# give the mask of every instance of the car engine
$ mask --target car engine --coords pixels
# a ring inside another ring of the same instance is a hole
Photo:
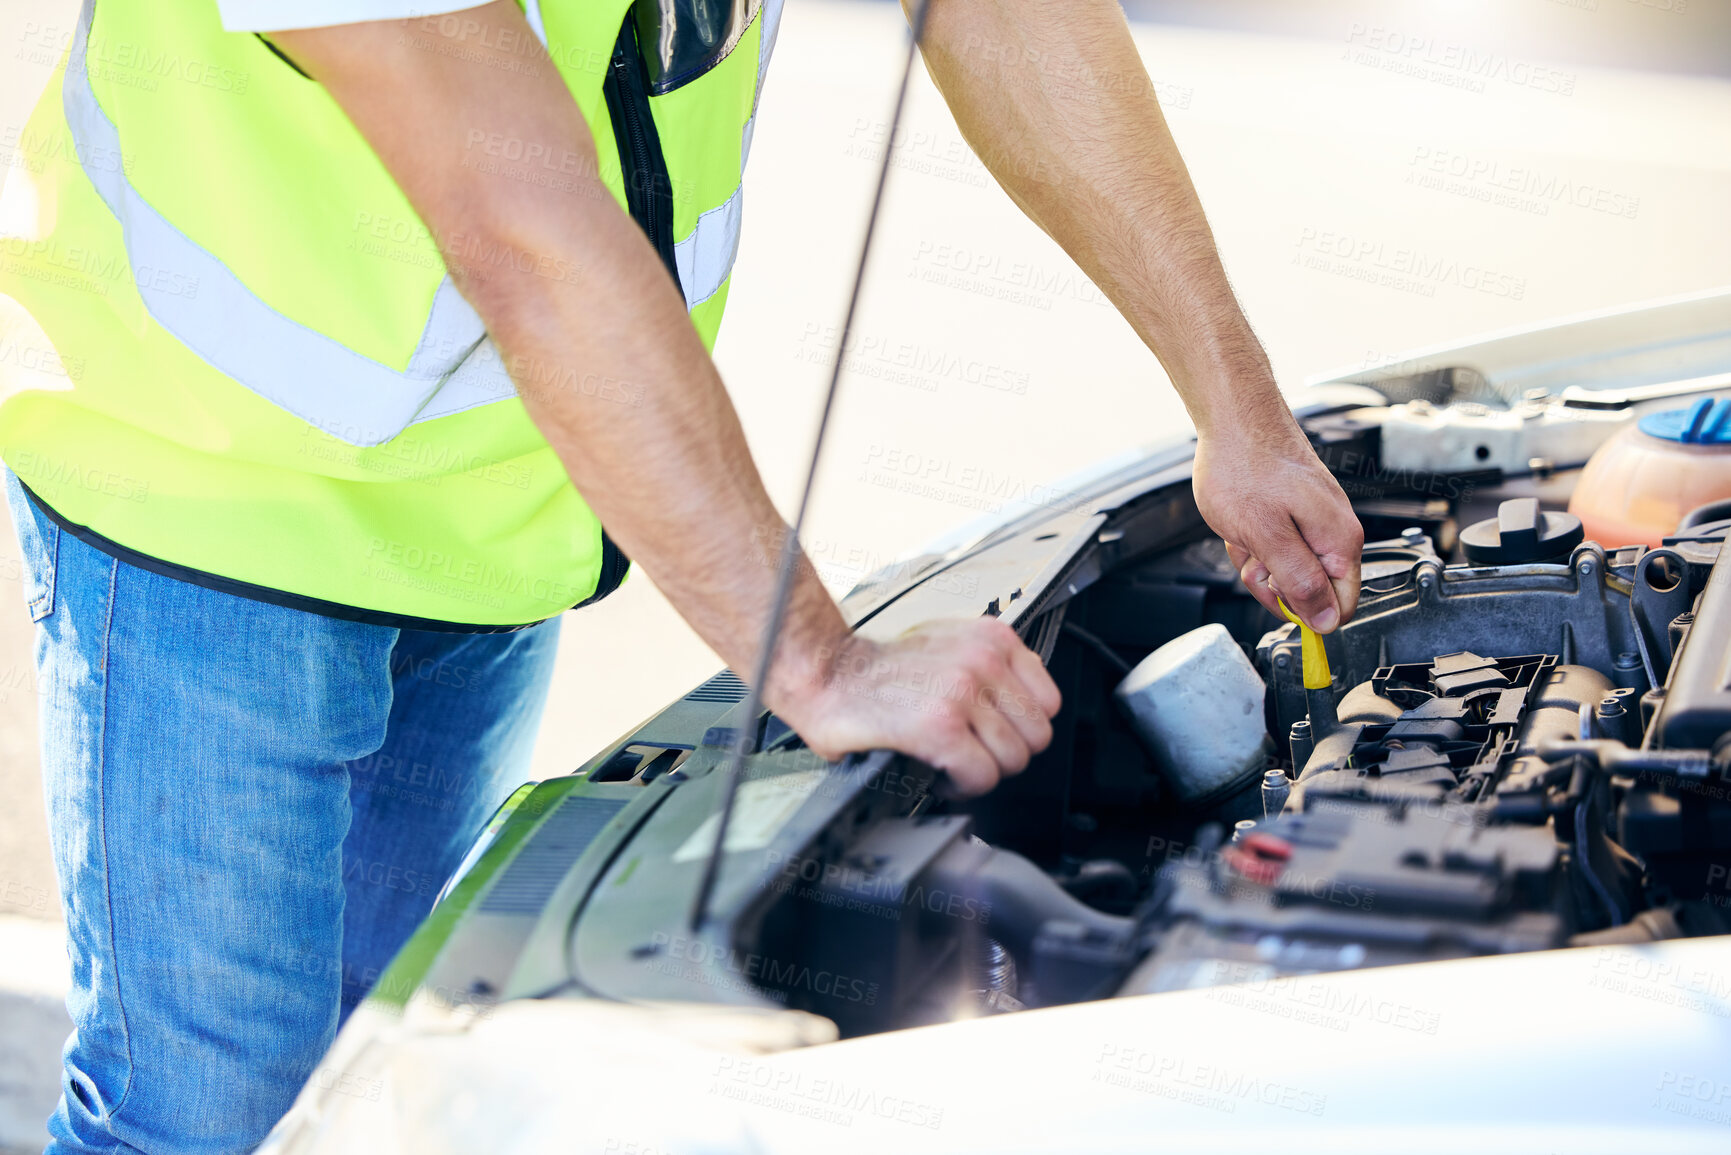
[[[772,715],[747,718],[739,679],[718,674],[571,774],[528,787],[471,854],[479,866],[434,913],[417,969],[380,980],[466,1002],[561,996],[799,1008],[828,1017],[845,1037],[1034,1007],[1461,957],[1731,932],[1731,560],[1720,564],[1731,508],[1694,510],[1659,546],[1603,547],[1564,509],[1573,475],[1428,474],[1387,468],[1357,419],[1326,415],[1305,423],[1368,531],[1358,611],[1308,655],[1301,631],[1254,600],[1196,508],[1182,451],[1102,506],[1057,510],[939,561],[935,574],[843,602],[859,628],[898,629],[897,598],[910,600],[901,623],[948,611],[1000,613],[1042,658],[1064,695],[1049,747],[983,798],[953,799],[934,769],[883,750],[828,766]],[[719,824],[728,752],[749,745],[729,826]],[[692,903],[704,870],[715,871],[707,902]]]
[[[1367,546],[1365,587],[1356,617],[1325,641],[1332,684],[1306,689],[1298,627],[1284,623],[1247,642],[1255,611],[1235,598],[1221,547],[1209,538],[1099,588],[1099,604],[1071,606],[1090,626],[1073,629],[1107,666],[1127,635],[1115,627],[1137,587],[1152,608],[1173,617],[1175,600],[1206,607],[1197,617],[1233,624],[1265,686],[1266,756],[1237,779],[1242,789],[1193,814],[1204,820],[1147,837],[1142,872],[1152,883],[1125,908],[1128,857],[1060,862],[1054,874],[1070,893],[1086,896],[1115,880],[1124,923],[1110,929],[1058,921],[1036,934],[1016,995],[1039,1003],[1269,979],[1365,966],[1731,931],[1723,859],[1731,834],[1731,693],[1726,679],[1731,637],[1731,566],[1717,566],[1725,522],[1690,527],[1659,549],[1606,550],[1582,539],[1579,523],[1528,498],[1510,498],[1453,542],[1462,559],[1449,565],[1422,528]],[[1157,734],[1145,735],[1158,765],[1184,762]],[[1212,562],[1219,577],[1206,597],[1188,589]],[[1167,805],[1184,808],[1183,782]]]
[[[1582,538],[1580,523],[1530,497],[1502,497],[1483,519],[1457,532],[1451,517],[1369,544],[1358,614],[1325,640],[1330,684],[1307,689],[1298,627],[1275,620],[1243,592],[1218,540],[1205,533],[1111,569],[1030,630],[1055,637],[1048,662],[1071,704],[1052,746],[1024,775],[967,804],[935,802],[877,821],[810,875],[806,904],[780,902],[762,925],[762,948],[867,975],[884,995],[874,1008],[820,1007],[850,1034],[954,1016],[959,996],[977,1013],[1455,957],[1731,932],[1731,897],[1723,864],[1731,836],[1731,566],[1716,565],[1729,521],[1690,526],[1659,548],[1606,549]],[[1189,694],[1141,716],[1126,694],[1153,665]],[[862,894],[910,904],[892,937]],[[1247,676],[1249,695],[1238,709],[1194,697],[1199,685],[1230,696]],[[1239,713],[1255,711],[1235,754],[1225,745]]]
[[[1299,684],[1298,644],[1290,627],[1268,634],[1257,648],[1276,727],[1288,736],[1289,759],[1274,777],[1292,779],[1284,800],[1214,853],[1167,868],[1159,936],[1124,988],[1127,993],[1166,990],[1208,982],[1440,958],[1727,931],[1731,924],[1712,892],[1715,859],[1731,838],[1722,735],[1731,730],[1731,704],[1722,679],[1731,604],[1731,567],[1714,568],[1718,544],[1708,537],[1661,550],[1606,553],[1593,543],[1577,544],[1562,558],[1450,567],[1431,557],[1367,594],[1360,613],[1332,645],[1346,690],[1337,703]],[[1531,526],[1531,505],[1510,501],[1499,520]]]

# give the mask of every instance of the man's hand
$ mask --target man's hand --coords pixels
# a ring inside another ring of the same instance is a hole
[[[1327,634],[1353,615],[1358,597],[1363,530],[1339,484],[1323,465],[1289,415],[1266,432],[1237,423],[1199,439],[1193,476],[1194,497],[1205,520],[1227,543],[1227,551],[1252,596],[1278,617],[1277,595],[1315,631]]]
[[[817,754],[832,760],[849,751],[886,747],[900,750],[946,772],[957,796],[979,795],[992,788],[1002,775],[1018,774],[1052,739],[1050,720],[1060,706],[1060,693],[1045,667],[1008,626],[992,618],[937,621],[916,628],[889,643],[876,643],[856,635],[828,660],[822,680],[794,699],[783,716]]]

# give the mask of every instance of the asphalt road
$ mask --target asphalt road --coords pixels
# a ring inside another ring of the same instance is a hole
[[[1229,273],[1286,387],[1324,371],[1362,366],[1431,343],[1731,281],[1731,81],[1528,62],[1487,75],[1394,51],[1389,40],[1342,21],[1337,35],[1294,38],[1142,25],[1136,36],[1216,232]],[[1018,213],[967,149],[934,90],[922,77],[894,152],[895,170],[807,545],[820,569],[840,588],[934,536],[1110,453],[1188,428],[1156,360],[1058,249]],[[787,12],[748,167],[745,234],[717,356],[771,490],[785,501],[796,492],[853,268],[901,52],[899,18],[891,5],[794,0]],[[640,573],[603,606],[568,616],[551,705],[536,754],[537,775],[561,773],[720,666]],[[7,536],[0,560],[0,912],[56,918],[36,764],[30,629],[18,593],[15,546]],[[0,156],[14,149],[35,94],[50,77],[40,49],[73,22],[72,0],[41,0],[0,14]],[[0,204],[0,240],[36,227],[18,154]],[[0,353],[41,342],[17,308],[0,299]],[[1591,11],[1527,0],[1531,20],[1588,20]],[[0,355],[0,391],[34,380]],[[1704,5],[1643,18],[1686,21]]]

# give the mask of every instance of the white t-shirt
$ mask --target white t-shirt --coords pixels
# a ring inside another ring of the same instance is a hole
[[[217,0],[223,29],[230,32],[267,32],[386,20],[396,20],[444,14],[476,7],[485,0]]]

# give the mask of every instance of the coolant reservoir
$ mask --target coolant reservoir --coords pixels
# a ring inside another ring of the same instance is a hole
[[[1609,549],[1636,543],[1658,548],[1662,538],[1674,532],[1684,514],[1702,504],[1731,497],[1731,401],[1702,398],[1688,408],[1648,414],[1609,439],[1589,458],[1567,509],[1582,521],[1586,537]]]

